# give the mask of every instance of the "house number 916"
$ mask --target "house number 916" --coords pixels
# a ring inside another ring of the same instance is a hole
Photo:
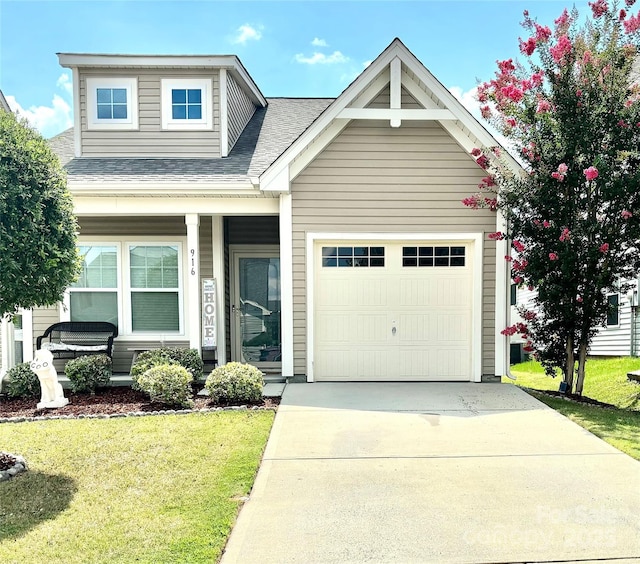
[[[191,275],[195,275],[196,274],[195,267],[195,249],[190,249],[191,261],[191,269],[190,271]]]

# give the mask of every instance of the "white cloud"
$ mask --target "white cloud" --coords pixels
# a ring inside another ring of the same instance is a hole
[[[367,68],[373,61],[371,60],[367,60],[362,63],[363,68]]]
[[[235,37],[232,39],[232,43],[237,44],[244,44],[250,40],[260,40],[262,36],[262,26],[256,27],[252,26],[249,24],[243,24],[237,29]]]
[[[69,75],[63,72],[58,79],[56,85],[61,88],[70,96],[72,96],[73,85],[71,79]]]
[[[313,65],[316,64],[331,64],[344,63],[349,61],[349,58],[344,55],[339,51],[335,51],[330,55],[326,55],[315,51],[312,56],[308,57],[300,53],[295,55],[295,60],[300,63]]]
[[[318,47],[326,47],[328,46],[327,42],[323,39],[317,38],[317,37],[312,40],[311,45]]]
[[[14,96],[8,95],[6,98],[9,105],[14,112],[23,117],[46,138],[53,136],[67,129],[73,125],[72,107],[58,94],[54,94],[52,101],[51,106],[32,106],[27,109],[23,108],[17,101]]]

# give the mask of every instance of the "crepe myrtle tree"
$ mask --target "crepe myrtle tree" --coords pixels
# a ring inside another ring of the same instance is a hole
[[[521,62],[499,61],[495,78],[477,87],[482,115],[514,145],[524,164],[523,171],[513,173],[498,149],[472,150],[477,163],[488,172],[477,193],[462,201],[466,206],[495,208],[503,214],[507,228],[489,236],[494,239],[509,239],[514,251],[504,258],[510,263],[513,282],[538,290],[533,310],[520,309],[524,322],[504,329],[503,335],[524,334],[527,352],[533,352],[551,376],[560,368],[566,393],[582,394],[588,350],[598,327],[604,325],[609,308],[607,294],[627,291],[640,270],[640,92],[638,70],[640,41],[640,13],[633,13],[635,0],[628,0],[621,6],[598,0],[590,3],[591,13],[585,24],[579,25],[577,10],[562,12],[552,28],[538,24],[525,10],[523,26],[529,35],[520,41]]]
[[[11,113],[0,110],[0,317],[14,313],[20,308],[52,305],[61,300],[64,291],[75,279],[79,266],[79,260],[75,245],[78,226],[74,216],[71,198],[67,190],[65,173],[45,140],[22,119]]]

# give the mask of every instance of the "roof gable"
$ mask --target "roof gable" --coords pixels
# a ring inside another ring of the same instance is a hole
[[[260,183],[263,190],[288,191],[290,183],[346,126],[352,119],[377,119],[389,120],[391,127],[400,127],[403,120],[435,120],[469,153],[473,147],[488,147],[501,146],[498,142],[407,48],[397,37],[342,93],[310,126],[260,177]],[[390,88],[390,108],[374,108],[366,107],[386,88]],[[400,107],[403,88],[421,105],[421,109],[408,109]],[[518,171],[521,166],[504,151],[513,169]]]

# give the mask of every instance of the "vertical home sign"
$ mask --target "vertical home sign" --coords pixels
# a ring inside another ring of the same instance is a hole
[[[216,334],[216,279],[204,279],[202,283],[202,310],[203,314],[202,327],[202,345],[203,349],[209,349],[217,347]]]

